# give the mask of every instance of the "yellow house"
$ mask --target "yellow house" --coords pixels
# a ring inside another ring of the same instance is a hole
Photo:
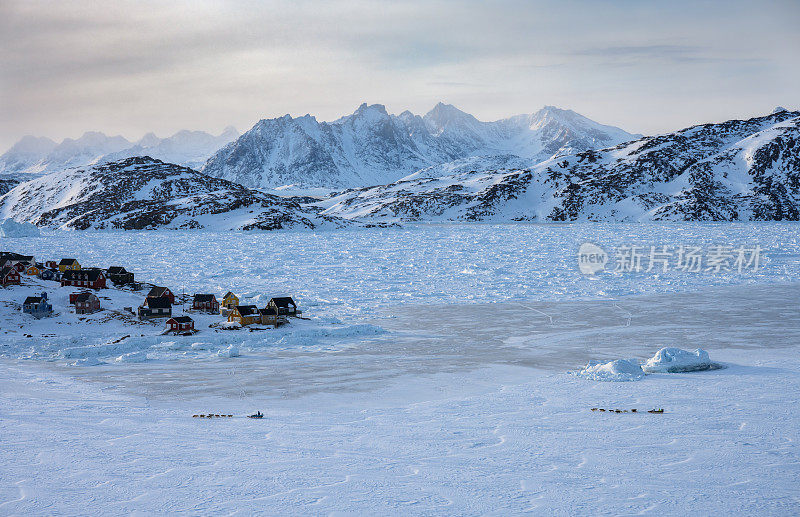
[[[25,271],[27,275],[32,276],[38,276],[41,272],[40,268],[35,265],[31,265],[27,267],[26,271]]]
[[[72,258],[67,258],[61,260],[58,266],[59,271],[63,273],[68,270],[80,270],[81,267],[77,260]]]
[[[256,306],[252,305],[246,305],[242,306],[236,305],[231,308],[228,317],[228,322],[238,322],[240,325],[245,326],[255,323],[261,323],[261,316]]]
[[[228,314],[231,310],[239,305],[239,299],[236,295],[229,291],[224,296],[220,305],[220,313],[224,315]]]

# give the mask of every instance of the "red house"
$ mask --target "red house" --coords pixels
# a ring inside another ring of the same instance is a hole
[[[176,332],[194,331],[194,323],[192,319],[188,316],[177,316],[169,319],[166,323],[169,327],[171,331]]]
[[[84,292],[82,293],[74,293],[70,294],[70,303],[75,305],[75,310],[76,314],[90,314],[101,310],[100,302],[98,297],[92,293],[88,292]]]
[[[68,269],[63,274],[61,281],[61,286],[85,287],[95,289],[106,289],[106,278],[102,270],[95,268],[86,268],[88,269],[72,270]]]
[[[21,281],[20,274],[14,267],[10,266],[7,266],[0,268],[0,285],[4,286],[11,285],[20,285]]]
[[[214,294],[194,294],[192,308],[196,310],[215,314],[219,313],[219,303]]]
[[[53,260],[49,260],[45,262],[45,264],[46,268],[51,269],[58,269],[58,262],[57,262]]]
[[[146,297],[149,298],[158,298],[165,297],[169,299],[171,304],[175,304],[175,297],[169,288],[163,287],[153,286]]]

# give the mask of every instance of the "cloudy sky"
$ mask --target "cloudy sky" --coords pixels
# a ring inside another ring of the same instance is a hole
[[[547,104],[573,109],[591,118],[635,132],[652,133],[676,129],[694,123],[762,114],[779,105],[800,109],[800,3],[796,1],[511,1],[489,2],[427,0],[419,2],[335,1],[318,2],[292,1],[157,2],[0,0],[0,148],[5,149],[25,133],[59,138],[79,136],[90,129],[135,139],[152,130],[162,137],[183,128],[220,132],[227,124],[246,131],[257,119],[310,113],[325,121],[353,111],[362,102],[385,104],[390,112],[426,112],[438,101],[446,101],[487,121],[534,111]]]

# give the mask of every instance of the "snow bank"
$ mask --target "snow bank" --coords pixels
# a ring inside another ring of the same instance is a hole
[[[620,359],[608,362],[590,362],[584,369],[577,372],[573,372],[576,376],[590,380],[619,382],[634,381],[642,379],[645,374],[641,367],[635,362],[631,360]]]
[[[11,219],[4,219],[0,224],[0,236],[9,238],[32,237],[36,237],[40,236],[40,231],[36,226],[30,223],[22,222],[18,222]]]
[[[651,358],[646,361],[642,367],[642,370],[647,373],[675,373],[696,371],[709,369],[711,365],[708,353],[704,350],[698,349],[691,351],[684,350],[679,348],[666,347],[661,349]]]

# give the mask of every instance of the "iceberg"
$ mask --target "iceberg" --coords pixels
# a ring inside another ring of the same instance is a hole
[[[4,219],[0,224],[0,237],[14,238],[27,237],[36,237],[40,236],[40,232],[38,228],[31,223],[23,222],[18,222],[11,219]]]
[[[708,353],[704,350],[700,349],[689,351],[678,348],[666,347],[661,349],[651,358],[646,361],[641,367],[644,372],[649,373],[675,373],[697,371],[709,369],[712,365],[710,361]]]
[[[643,378],[645,374],[640,365],[631,360],[622,359],[619,359],[607,362],[591,362],[583,369],[575,373],[576,376],[590,380],[600,381],[621,382],[635,381]]]

